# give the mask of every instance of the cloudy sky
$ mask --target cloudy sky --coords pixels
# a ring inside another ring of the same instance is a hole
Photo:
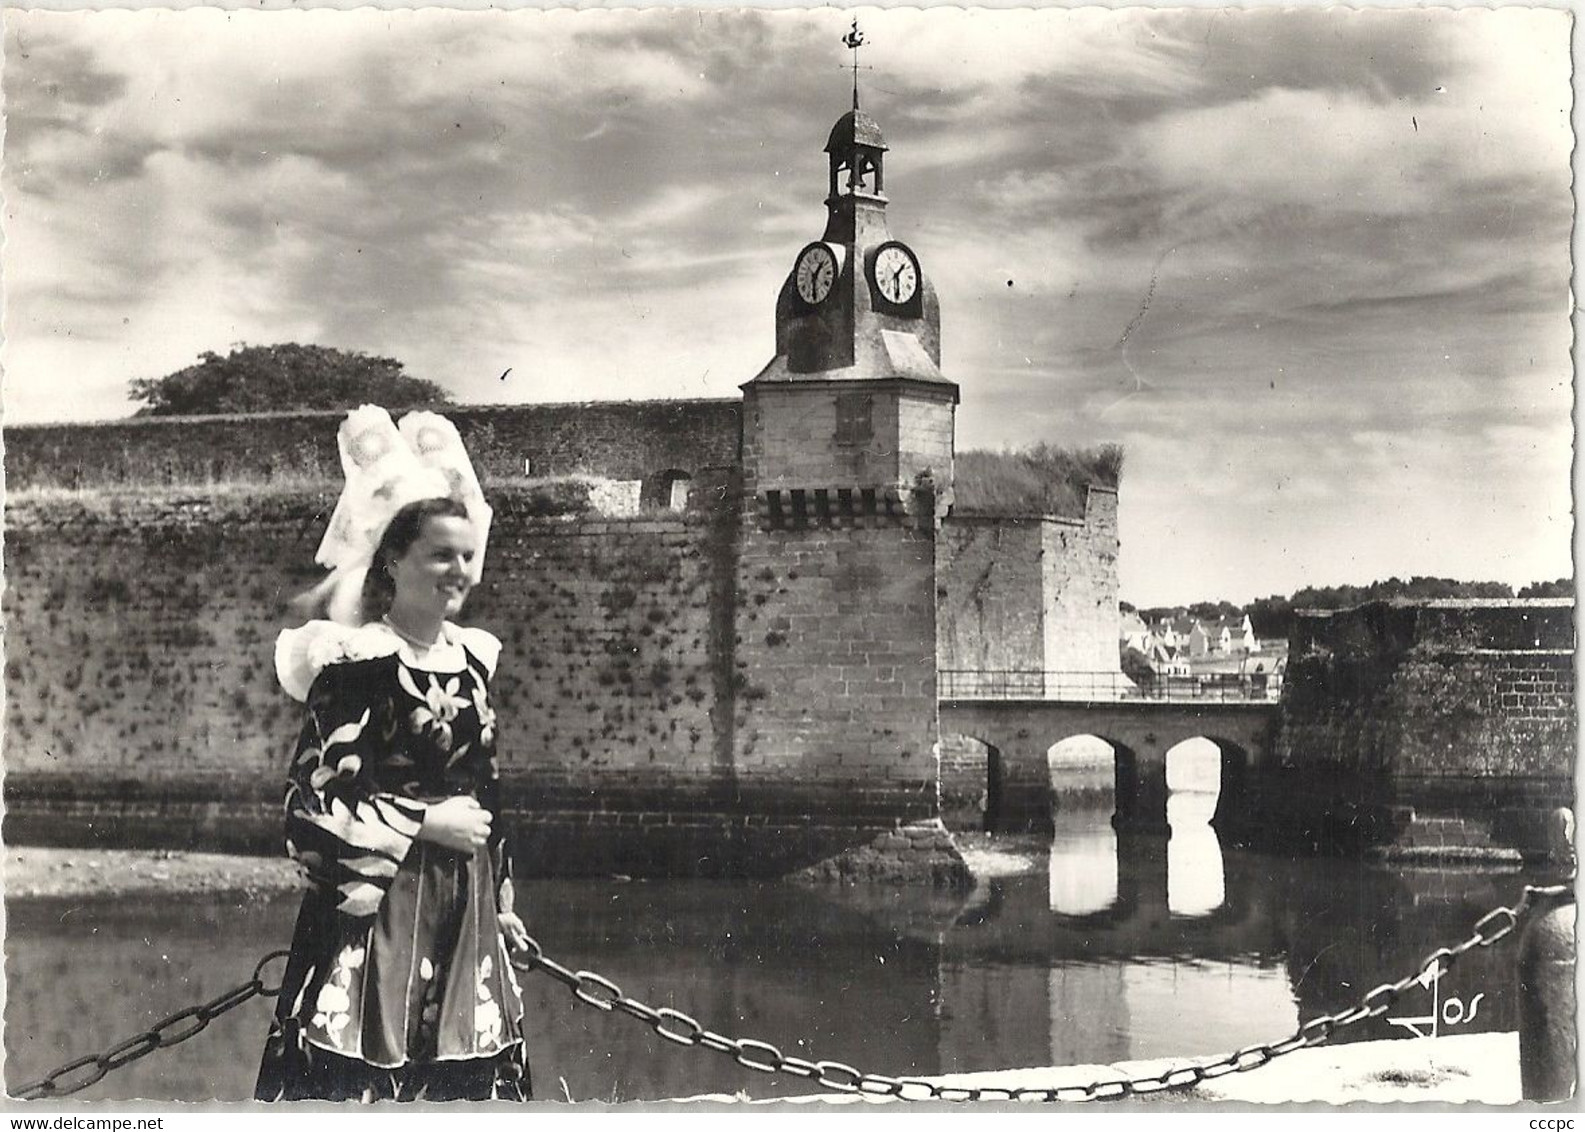
[[[858,9],[865,32],[863,103],[886,131],[891,231],[915,247],[942,300],[944,370],[961,385],[959,448],[1121,441],[1128,449],[1122,498],[1122,596],[1140,604],[1257,595],[1416,573],[1524,582],[1571,573],[1569,16],[1547,10],[948,10]],[[470,403],[733,395],[771,356],[775,295],[798,249],[823,229],[824,137],[850,99],[845,11],[669,9],[642,11],[5,11],[5,414],[9,423],[124,416],[128,379],[160,375],[234,343],[311,342],[393,356]]]

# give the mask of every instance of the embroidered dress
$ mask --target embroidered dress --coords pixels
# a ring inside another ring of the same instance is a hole
[[[488,701],[488,680],[501,645],[489,634],[446,624],[442,636],[463,663],[457,672],[419,668],[390,631],[376,624],[353,630],[325,621],[281,634],[275,661],[284,688],[307,704],[306,719],[293,757],[286,798],[287,849],[312,882],[300,913],[255,1092],[259,1099],[399,1100],[530,1099],[530,1082],[522,1030],[522,998],[497,919],[501,891],[509,876],[493,750],[495,715]],[[416,839],[427,805],[464,794],[475,798],[493,817],[489,843],[472,854]]]

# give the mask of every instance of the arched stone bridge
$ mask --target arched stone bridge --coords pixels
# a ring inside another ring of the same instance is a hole
[[[1047,753],[1054,744],[1077,736],[1093,736],[1109,742],[1116,754],[1116,826],[1140,832],[1167,832],[1166,754],[1171,748],[1188,739],[1205,738],[1221,751],[1221,790],[1213,825],[1236,824],[1248,779],[1269,760],[1279,704],[1269,701],[1216,701],[1196,703],[1161,701],[1082,702],[1004,699],[942,699],[939,705],[941,734],[967,736],[987,746],[986,821],[988,829],[1051,829],[1052,789]]]

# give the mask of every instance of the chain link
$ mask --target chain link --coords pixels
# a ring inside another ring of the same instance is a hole
[[[806,1060],[781,1053],[775,1045],[749,1038],[735,1039],[708,1030],[691,1016],[669,1007],[653,1008],[624,994],[615,982],[588,971],[574,972],[545,956],[542,946],[532,938],[512,963],[526,973],[541,969],[566,986],[579,1000],[604,1011],[625,1014],[647,1024],[659,1037],[679,1045],[715,1049],[752,1071],[791,1075],[832,1091],[916,1101],[992,1101],[1059,1102],[1105,1100],[1190,1088],[1204,1081],[1256,1069],[1287,1053],[1325,1043],[1340,1029],[1386,1013],[1402,995],[1433,971],[1445,977],[1459,957],[1474,949],[1489,947],[1510,934],[1538,901],[1573,896],[1572,883],[1527,887],[1514,907],[1498,907],[1478,920],[1469,939],[1434,951],[1409,975],[1373,988],[1349,1009],[1305,1021],[1293,1034],[1278,1041],[1247,1046],[1215,1061],[1171,1067],[1155,1076],[1099,1080],[1085,1084],[1050,1087],[959,1086],[867,1073],[840,1062]]]
[[[1337,1030],[1388,1011],[1403,993],[1433,971],[1445,977],[1459,957],[1474,949],[1489,947],[1512,933],[1536,902],[1574,896],[1572,884],[1526,887],[1515,907],[1498,907],[1478,920],[1469,939],[1430,953],[1413,974],[1370,990],[1353,1008],[1305,1021],[1294,1034],[1278,1041],[1248,1046],[1213,1062],[1175,1066],[1155,1076],[1099,1080],[1087,1084],[1047,1087],[959,1086],[864,1072],[838,1061],[811,1061],[782,1053],[775,1045],[748,1038],[736,1039],[711,1031],[689,1015],[669,1007],[653,1008],[624,994],[617,984],[593,971],[568,969],[547,956],[532,936],[512,964],[527,973],[540,969],[565,986],[580,1001],[605,1012],[624,1014],[648,1025],[659,1037],[683,1046],[707,1048],[730,1056],[745,1069],[806,1079],[827,1090],[912,1101],[990,1101],[1053,1102],[1104,1100],[1193,1087],[1204,1081],[1261,1067],[1281,1055],[1327,1042]],[[256,997],[278,996],[285,976],[271,984],[264,979],[267,965],[291,954],[279,949],[261,957],[250,979],[207,1002],[184,1008],[99,1054],[77,1057],[11,1094],[20,1100],[67,1096],[99,1082],[110,1072],[159,1050],[191,1039],[219,1017]]]
[[[263,976],[270,962],[290,956],[286,949],[268,953],[259,961],[250,979],[207,1002],[188,1007],[163,1019],[150,1028],[117,1043],[101,1054],[78,1057],[62,1065],[41,1079],[19,1087],[11,1095],[20,1100],[44,1099],[69,1095],[95,1084],[111,1072],[159,1050],[188,1040],[204,1030],[215,1019],[256,997],[274,997],[280,993],[281,983],[267,984]]]

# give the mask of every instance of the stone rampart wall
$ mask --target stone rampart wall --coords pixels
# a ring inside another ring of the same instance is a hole
[[[1528,853],[1544,849],[1546,809],[1572,803],[1577,728],[1573,602],[1549,599],[1528,601],[1444,601],[1414,604],[1377,603],[1342,612],[1301,615],[1291,640],[1275,766],[1259,787],[1272,814],[1317,843],[1391,843],[1421,820],[1479,822],[1482,833]]]
[[[1043,544],[1044,620],[1046,668],[1062,672],[1120,673],[1119,656],[1118,554],[1117,491],[1092,486],[1087,494],[1083,524],[1045,523]]]
[[[4,434],[7,487],[12,492],[42,487],[79,488],[98,486],[203,485],[273,482],[339,482],[341,473],[335,435],[343,412],[299,412],[242,416],[137,418],[111,422],[7,427]],[[658,498],[668,471],[696,476],[702,468],[735,466],[738,462],[742,404],[734,399],[499,406],[448,406],[443,411],[456,423],[482,480],[584,473],[615,479],[646,481],[652,500]]]
[[[522,867],[527,874],[772,874],[804,869],[889,836],[878,872],[904,873],[915,858],[926,876],[946,864],[940,834],[904,826],[935,817],[932,540],[912,527],[819,533],[760,532],[731,476],[701,481],[700,498],[718,505],[616,518],[595,514],[549,515],[535,491],[497,486],[488,570],[463,619],[494,630],[505,644],[494,687],[504,791]],[[273,488],[248,492],[83,493],[17,503],[7,510],[6,835],[17,842],[135,844],[279,852],[282,775],[301,709],[276,687],[271,658],[275,633],[298,622],[286,603],[319,577],[311,561],[335,492]]]
[[[180,826],[195,805],[238,810],[240,824],[226,840],[254,844],[278,840],[278,822],[256,814],[273,807],[299,708],[276,687],[270,653],[276,631],[296,622],[285,602],[315,579],[312,557],[332,493],[297,492],[180,500],[131,497],[14,509],[8,515],[7,790],[15,798],[54,793],[153,816],[166,801],[175,808],[158,822]],[[491,627],[505,644],[494,693],[501,717],[500,758],[509,793],[523,806],[600,813],[612,796],[662,785],[690,796],[717,743],[710,712],[725,677],[710,623],[716,566],[711,515],[663,513],[628,519],[538,517],[530,499],[499,490],[487,575],[464,618]]]
[[[1574,762],[1574,634],[1572,601],[1547,600],[1530,602],[1437,602],[1418,605],[1376,603],[1340,613],[1301,615],[1291,643],[1278,751],[1282,765],[1330,763],[1369,775],[1469,778],[1512,777],[1571,780]]]
[[[939,543],[940,575],[938,582],[938,662],[941,669],[986,672],[1005,670],[1042,670],[1044,663],[1042,540],[1044,520],[1023,521],[986,518],[950,518],[942,524]]]
[[[1117,495],[1113,489],[1090,488],[1083,520],[1044,516],[950,516],[943,522],[940,538],[938,664],[944,670],[1097,673],[1119,673],[1117,565],[1118,552]]]

